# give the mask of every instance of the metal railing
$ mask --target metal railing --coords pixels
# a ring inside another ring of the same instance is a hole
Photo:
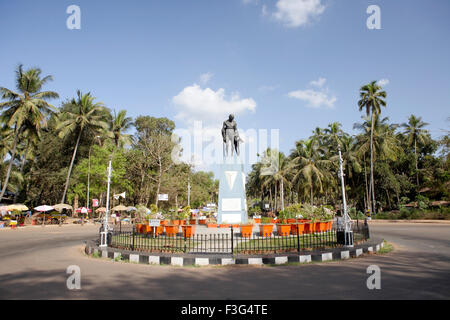
[[[175,235],[146,233],[137,232],[136,228],[133,224],[128,226],[118,226],[112,231],[109,246],[115,248],[135,251],[159,253],[184,253],[207,254],[255,254],[266,253],[299,252],[330,248],[342,247],[337,238],[337,227],[333,225],[331,229],[326,231],[305,233],[299,232],[295,232],[295,227],[291,228],[293,232],[279,234],[277,231],[268,234],[262,235],[256,232],[249,234],[242,234],[239,229],[230,228],[222,233],[196,234],[191,235],[186,233],[186,228],[179,227],[182,230]],[[355,224],[353,227],[354,238],[355,244],[366,240],[370,237],[368,224]]]

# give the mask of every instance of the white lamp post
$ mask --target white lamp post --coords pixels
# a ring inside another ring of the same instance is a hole
[[[343,216],[344,223],[343,221],[344,226],[343,230],[338,230],[338,242],[343,242],[344,246],[353,247],[353,243],[354,243],[353,239],[352,223],[347,211],[346,197],[345,192],[344,176],[343,169],[343,164],[340,145],[338,145],[339,156],[340,172],[341,183],[343,202],[344,218]]]
[[[101,233],[101,242],[100,247],[107,247],[108,243],[108,238],[109,228],[108,224],[109,208],[109,204],[110,186],[111,174],[112,170],[111,166],[112,158],[112,154],[110,157],[108,169],[107,190],[106,210],[105,215],[103,231]]]

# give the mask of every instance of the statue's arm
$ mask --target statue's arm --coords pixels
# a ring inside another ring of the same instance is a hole
[[[224,143],[226,140],[225,136],[226,134],[226,125],[224,121],[222,128],[222,132],[221,130],[223,139]]]

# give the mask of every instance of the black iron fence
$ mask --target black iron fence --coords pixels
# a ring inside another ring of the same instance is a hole
[[[180,227],[179,232],[173,235],[164,232],[158,235],[151,232],[146,233],[138,232],[134,225],[115,227],[111,235],[109,246],[115,248],[137,251],[160,253],[172,253],[221,254],[254,254],[265,253],[296,252],[339,247],[344,245],[338,241],[337,234],[338,230],[334,224],[329,230],[319,232],[311,231],[301,231],[298,224],[293,226],[289,232],[279,233],[275,230],[262,235],[258,232],[242,233],[240,229],[232,227],[215,232],[206,232],[207,228],[196,234],[190,235],[185,228]],[[355,245],[370,238],[368,224],[360,223],[352,226]],[[300,232],[295,232],[295,227]]]

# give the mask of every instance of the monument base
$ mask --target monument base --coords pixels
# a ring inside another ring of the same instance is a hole
[[[224,164],[222,164],[220,169],[219,188],[218,217],[217,219],[219,224],[224,223],[246,223],[248,220],[246,195],[245,190],[245,177],[243,165],[240,161],[238,157],[234,156],[235,157],[227,157]]]

